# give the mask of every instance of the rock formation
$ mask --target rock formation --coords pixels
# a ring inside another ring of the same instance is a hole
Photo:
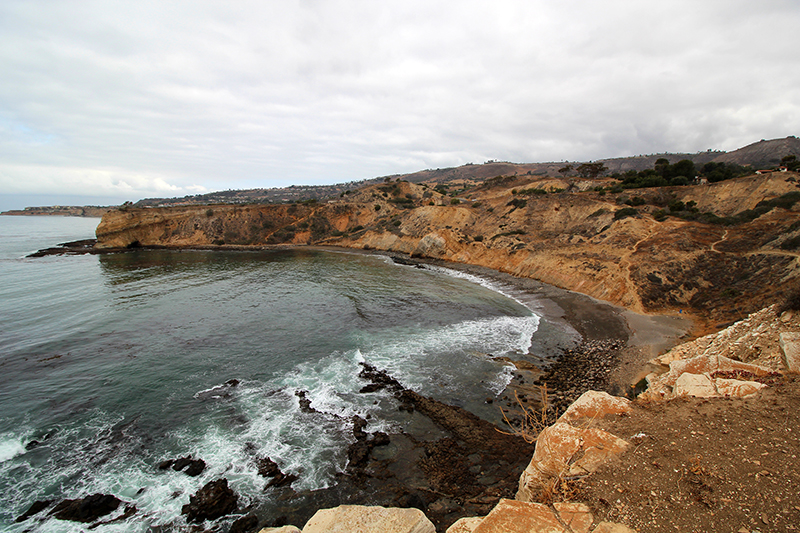
[[[635,190],[603,195],[590,189],[595,181],[514,176],[488,180],[454,197],[420,184],[394,182],[370,186],[325,204],[238,205],[189,206],[161,208],[124,208],[106,213],[97,229],[98,248],[107,249],[147,246],[179,247],[297,245],[319,244],[378,250],[479,265],[576,291],[637,311],[683,310],[700,313],[712,325],[737,318],[742,309],[755,312],[764,300],[778,295],[797,282],[798,268],[794,243],[800,233],[800,213],[790,208],[797,186],[795,173],[746,177],[709,185]],[[732,217],[763,201],[788,195],[789,200],[751,220],[747,217],[724,226],[664,216],[671,202],[695,202],[695,209],[712,211],[716,217]],[[624,207],[634,196],[638,199],[636,209]]]

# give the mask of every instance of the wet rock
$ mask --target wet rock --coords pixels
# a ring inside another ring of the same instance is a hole
[[[190,502],[182,507],[181,513],[187,516],[187,521],[199,523],[205,520],[213,520],[225,515],[229,514],[235,511],[237,506],[238,497],[233,490],[228,487],[227,479],[221,477],[221,479],[209,482],[194,495],[190,496]]]
[[[319,414],[320,412],[312,407],[311,406],[311,400],[307,398],[308,391],[303,390],[295,391],[295,395],[299,398],[299,405],[302,412],[311,414],[315,413]]]
[[[298,479],[298,476],[293,474],[285,474],[279,471],[267,485],[266,485],[264,490],[274,487],[279,488],[279,487],[288,486],[292,483]]]
[[[164,461],[158,464],[157,468],[160,470],[165,470],[171,468],[176,471],[184,471],[184,473],[192,477],[195,477],[201,474],[206,468],[206,463],[200,459],[194,459],[190,456],[177,459]]]
[[[282,473],[277,463],[273,461],[268,457],[262,458],[256,458],[255,462],[258,470],[258,474],[263,477],[268,477],[272,478]]]
[[[251,514],[240,518],[234,521],[230,528],[228,533],[249,533],[256,530],[259,522],[258,518],[255,515]]]
[[[61,520],[75,521],[86,523],[92,522],[116,510],[119,506],[121,501],[113,495],[108,495],[96,493],[81,499],[64,500],[58,504],[48,513]]]
[[[37,500],[32,504],[26,512],[16,518],[15,522],[21,522],[41,512],[51,506],[55,500]]]

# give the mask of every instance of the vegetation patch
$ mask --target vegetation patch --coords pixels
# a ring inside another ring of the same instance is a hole
[[[614,214],[614,220],[620,220],[629,217],[635,216],[639,213],[635,208],[631,207],[627,207],[617,210]]]

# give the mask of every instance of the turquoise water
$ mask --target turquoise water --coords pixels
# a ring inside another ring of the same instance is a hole
[[[6,531],[74,531],[79,524],[55,520],[13,522],[34,500],[75,498],[98,492],[110,493],[137,506],[139,513],[129,521],[102,526],[96,531],[144,531],[156,525],[183,524],[179,508],[206,482],[224,476],[240,496],[240,503],[269,508],[271,495],[256,471],[246,446],[277,461],[283,471],[300,475],[293,487],[299,491],[329,487],[346,465],[346,446],[353,441],[352,427],[344,418],[357,414],[370,420],[368,431],[401,431],[407,422],[388,393],[360,394],[359,361],[387,370],[409,388],[490,418],[494,415],[482,400],[500,394],[510,378],[510,368],[485,355],[526,355],[539,329],[540,317],[486,281],[445,269],[399,266],[380,256],[320,251],[135,251],[123,254],[24,258],[27,253],[65,241],[92,237],[97,219],[0,216],[0,492],[0,527]],[[159,461],[187,455],[202,458],[209,466],[198,478],[155,468]],[[304,390],[322,416],[300,412],[296,391]],[[240,381],[237,387],[224,386],[232,378]],[[26,450],[33,439],[41,445]]]

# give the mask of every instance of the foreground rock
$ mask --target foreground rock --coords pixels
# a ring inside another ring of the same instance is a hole
[[[111,513],[119,507],[121,501],[113,495],[98,494],[88,495],[81,499],[65,500],[56,505],[49,514],[53,515],[56,519],[87,523],[95,521],[101,517]]]
[[[185,515],[188,522],[201,522],[204,520],[214,520],[222,516],[233,513],[237,507],[238,497],[233,490],[228,487],[227,479],[223,478],[208,483],[203,487],[194,495],[190,497],[190,502],[182,507],[181,513]]]
[[[408,509],[344,505],[333,509],[324,509],[317,512],[308,522],[303,529],[303,533],[435,533],[435,527],[419,509]]]

